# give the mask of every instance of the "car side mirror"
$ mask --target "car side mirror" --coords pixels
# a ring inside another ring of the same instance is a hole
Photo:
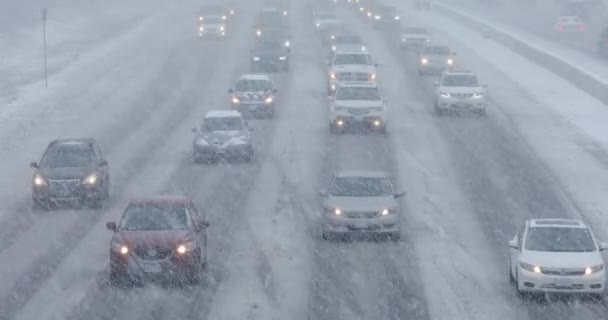
[[[233,90],[232,88],[228,90],[228,93],[232,94],[233,92],[234,94],[234,88]]]
[[[192,133],[197,133],[198,131],[198,129],[197,128],[193,128],[191,129]]]
[[[510,248],[518,250],[519,248],[517,236],[515,237],[511,240],[508,243]]]
[[[405,196],[406,194],[406,192],[401,192],[397,193],[393,196],[396,198],[401,198]]]
[[[116,222],[107,222],[106,224],[106,228],[111,231],[116,232],[117,230],[117,226]]]
[[[104,159],[102,159],[99,163],[100,166],[104,166],[102,167],[108,166],[108,161]]]
[[[31,162],[30,165],[30,167],[35,169],[39,168],[39,166],[37,162]]]
[[[319,196],[324,197],[328,197],[328,193],[327,190],[320,190],[319,192]]]
[[[600,251],[604,251],[608,250],[608,243],[604,242],[600,242],[599,245],[599,249]]]

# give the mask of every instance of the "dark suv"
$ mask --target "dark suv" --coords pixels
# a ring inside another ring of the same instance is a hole
[[[198,284],[203,275],[207,260],[207,242],[206,229],[209,224],[203,218],[190,199],[180,196],[158,197],[147,200],[133,201],[126,208],[119,223],[109,222],[105,226],[114,233],[110,245],[110,282],[115,285],[125,285],[142,282],[149,279],[154,280],[175,279],[184,280],[192,284]]]
[[[109,197],[109,189],[110,179],[108,163],[103,156],[101,149],[94,139],[62,139],[52,141],[48,146],[39,163],[31,162],[31,167],[36,169],[32,181],[32,195],[34,206],[38,208],[50,209],[60,203],[73,203],[84,204],[94,208],[100,208]]]

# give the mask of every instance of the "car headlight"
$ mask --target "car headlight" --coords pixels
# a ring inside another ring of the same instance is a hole
[[[602,264],[594,266],[585,268],[585,275],[588,275],[602,271],[604,269],[604,265]]]
[[[365,8],[361,7],[360,6],[359,11],[363,12],[365,10],[363,9]]]
[[[256,30],[256,34],[258,37],[261,36],[262,32],[261,30]]]
[[[33,184],[36,186],[45,186],[48,184],[46,180],[43,176],[39,174],[35,174],[33,178]]]
[[[199,31],[202,31],[200,32],[204,31],[204,27],[200,26],[202,27],[199,27]]]
[[[381,20],[381,16],[377,15],[376,15],[373,17],[377,20]]]
[[[129,253],[130,249],[125,245],[121,243],[114,241],[112,241],[111,244],[111,250],[115,252],[119,253],[122,255],[126,255]]]
[[[421,60],[421,64],[428,64],[428,59],[426,58],[422,58]]]
[[[259,61],[261,59],[259,57],[255,56],[251,58],[255,61]]]
[[[440,92],[440,96],[444,98],[449,98],[451,97],[450,93],[446,92]]]
[[[224,26],[220,26],[220,31],[225,31],[225,30]]]
[[[290,47],[290,41],[286,41],[285,44],[286,47]]]
[[[279,59],[280,60],[284,61],[285,60],[288,58],[285,56],[280,56]]]
[[[479,99],[483,97],[485,95],[482,93],[474,93],[472,97],[475,99]]]
[[[336,46],[332,46],[332,51],[336,52],[334,51],[336,51]]]
[[[400,16],[396,16],[395,15],[394,20],[400,20]]]
[[[366,47],[365,46],[361,46],[361,51],[366,51]]]
[[[320,23],[316,23],[316,27],[319,28],[321,24]]]
[[[371,12],[367,12],[367,16],[370,17],[372,16]]]
[[[231,9],[229,13],[231,14],[229,15],[234,15],[235,14],[235,10]]]
[[[334,210],[333,208],[333,212],[335,215],[339,215],[338,216],[342,214],[342,213],[341,209],[337,208],[335,208]]]
[[[369,79],[371,81],[376,79],[376,74],[374,73],[372,74],[370,74]]]
[[[402,37],[401,41],[403,42],[407,42],[407,38],[403,37]]]
[[[288,12],[286,11],[284,11],[283,14],[285,16],[287,16]]]
[[[177,254],[182,255],[192,251],[196,249],[197,247],[197,243],[195,240],[191,240],[180,244],[176,247],[176,250]]]
[[[83,179],[82,183],[88,185],[93,185],[97,183],[98,179],[97,175],[98,174],[94,173],[88,176],[84,179]]]
[[[265,103],[269,104],[273,102],[273,97],[268,97],[265,99]]]
[[[336,77],[335,73],[330,73],[330,77],[333,81],[334,79],[335,81]]]
[[[237,97],[233,97],[231,101],[232,101],[233,104],[238,104],[240,103],[240,99]]]
[[[537,266],[536,266],[522,262],[520,262],[520,267],[524,269],[525,270],[530,271],[536,273],[541,273],[542,271],[541,267]]]
[[[199,21],[203,21],[204,19],[204,17],[200,16],[199,19]]]
[[[226,16],[222,16],[222,20],[226,20],[228,18]]]
[[[380,212],[382,216],[386,216],[392,213],[393,213],[393,211],[389,209],[385,208],[380,211]]]
[[[447,61],[446,61],[448,65],[452,65],[454,63],[453,59],[447,59]]]
[[[425,39],[426,42],[430,42],[432,40],[428,39]]]
[[[331,39],[334,40],[335,40],[335,35],[331,35]]]

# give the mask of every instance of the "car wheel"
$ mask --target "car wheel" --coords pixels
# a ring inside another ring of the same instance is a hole
[[[204,271],[204,267],[205,262],[201,262],[193,266],[192,267],[188,275],[187,276],[188,281],[190,285],[199,285],[201,282],[203,277]],[[202,261],[202,259],[198,259],[200,260]]]
[[[437,115],[437,116],[441,117],[445,115],[445,113],[436,103],[434,106],[435,112]]]
[[[266,112],[266,117],[270,119],[274,118],[275,111],[275,107],[274,106],[270,106]]]
[[[515,277],[513,276],[512,267],[512,263],[510,259],[509,258],[508,270],[509,276],[509,280],[512,285],[515,285],[517,283]]]

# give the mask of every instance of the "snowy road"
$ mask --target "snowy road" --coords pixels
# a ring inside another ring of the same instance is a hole
[[[416,72],[416,57],[397,48],[396,34],[381,34],[360,23],[349,10],[338,9],[339,16],[365,39],[376,61],[382,64],[379,75],[383,91],[390,99],[389,135],[329,135],[327,124],[325,53],[314,37],[305,1],[293,1],[291,11],[299,13],[290,22],[294,50],[291,72],[273,76],[279,88],[278,112],[274,120],[252,120],[256,158],[252,164],[194,165],[190,159],[191,129],[209,109],[228,108],[227,90],[238,76],[249,71],[248,54],[251,29],[258,1],[247,2],[233,36],[224,41],[196,41],[192,34],[188,8],[168,11],[85,68],[64,75],[63,85],[51,93],[23,96],[21,106],[0,120],[0,163],[6,174],[0,183],[0,198],[5,204],[0,212],[0,268],[0,319],[473,319],[603,319],[607,306],[595,301],[524,301],[508,283],[506,244],[524,219],[536,217],[582,217],[592,222],[601,238],[608,229],[602,217],[608,205],[600,196],[608,177],[603,162],[606,144],[594,136],[599,132],[578,128],[583,114],[572,122],[563,121],[557,106],[549,105],[544,92],[527,87],[487,58],[500,47],[469,47],[462,39],[471,38],[471,31],[461,30],[438,16],[408,16],[409,21],[433,27],[435,38],[452,46],[469,66],[477,70],[493,92],[487,119],[434,116],[432,105],[435,78],[420,79]],[[190,195],[209,219],[209,268],[203,286],[190,288],[166,288],[152,284],[131,290],[109,287],[107,263],[110,235],[104,222],[118,219],[128,199],[161,193]],[[398,189],[408,192],[403,201],[402,240],[398,242],[327,242],[319,237],[320,202],[317,195],[334,171],[348,169],[378,169],[390,172]],[[30,170],[26,165],[37,158],[50,139],[68,136],[96,137],[108,156],[112,173],[112,202],[102,210],[35,212],[30,211]],[[554,76],[545,77],[547,85],[564,86],[567,94],[586,96]],[[607,112],[596,112],[597,120],[608,119]],[[589,185],[577,175],[595,179]]]

